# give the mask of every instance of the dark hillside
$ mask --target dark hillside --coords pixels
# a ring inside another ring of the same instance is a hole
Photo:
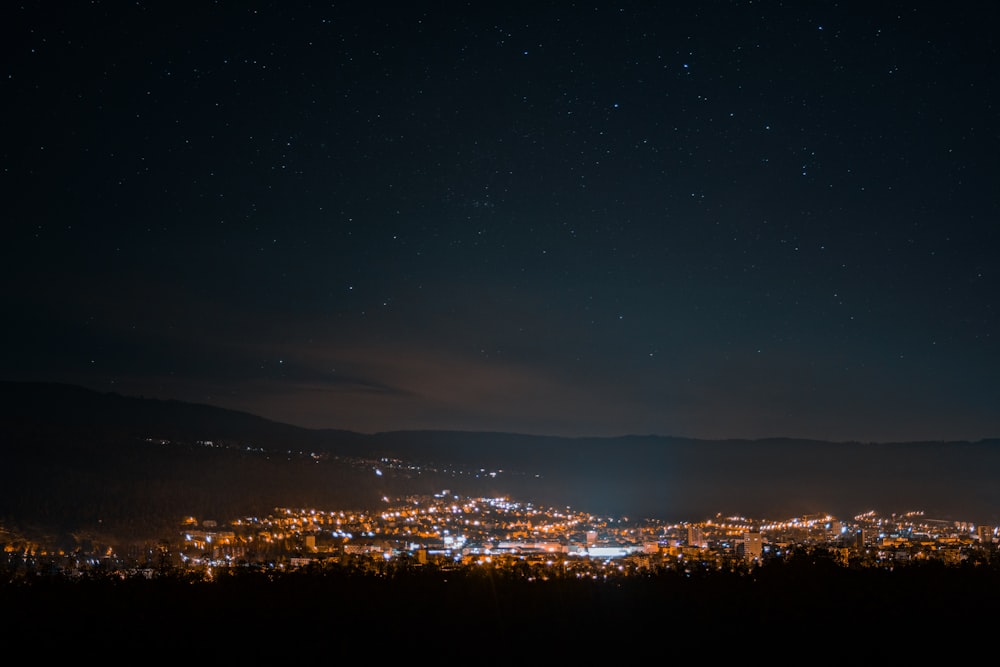
[[[844,518],[871,509],[886,512],[923,510],[932,516],[1000,524],[1000,443],[995,441],[940,443],[839,443],[785,439],[704,441],[650,435],[613,438],[563,438],[501,433],[414,431],[368,435],[339,430],[309,430],[209,406],[100,393],[68,385],[0,383],[0,521],[59,530],[113,528],[139,534],[161,529],[186,514],[226,519],[288,505],[333,508],[377,506],[381,498],[449,489],[462,495],[507,495],[525,501],[610,515],[697,521],[720,512],[762,518],[784,518],[825,511]]]
[[[361,452],[365,437],[348,431],[312,430],[275,422],[250,414],[206,405],[97,392],[74,385],[0,382],[0,421],[5,431],[25,434],[70,434],[76,436],[89,434],[126,439],[158,438],[184,441],[215,440],[255,444],[272,448],[319,448],[345,454]]]

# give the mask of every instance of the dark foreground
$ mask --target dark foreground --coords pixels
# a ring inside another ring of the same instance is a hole
[[[254,664],[273,660],[341,662],[351,659],[379,663],[431,662],[472,664],[590,664],[653,657],[674,662],[694,646],[704,658],[736,658],[734,651],[752,651],[794,662],[798,650],[811,651],[810,663],[852,662],[850,656],[915,658],[946,646],[964,656],[996,655],[994,634],[1000,620],[1000,565],[994,562],[973,566],[915,565],[892,570],[854,570],[823,562],[766,565],[748,573],[660,574],[616,580],[527,579],[512,573],[471,568],[451,571],[432,569],[382,576],[335,571],[303,571],[276,576],[259,572],[227,573],[211,581],[179,575],[139,578],[38,576],[3,581],[1,626],[5,647],[25,656],[144,660],[165,658],[209,664],[221,661]]]

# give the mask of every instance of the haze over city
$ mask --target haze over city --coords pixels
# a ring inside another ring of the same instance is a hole
[[[661,435],[700,438],[794,437],[841,441],[975,440],[1000,437],[998,219],[997,8],[990,4],[717,2],[715,3],[506,3],[501,6],[256,3],[10,4],[1,10],[5,141],[0,149],[6,220],[2,256],[7,324],[2,379],[68,382],[107,392],[211,404],[301,426],[375,432],[415,429],[496,431],[567,436]]]

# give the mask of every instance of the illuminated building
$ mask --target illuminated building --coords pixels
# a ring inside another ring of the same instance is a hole
[[[742,542],[742,554],[745,559],[749,561],[760,561],[763,551],[762,537],[760,531],[744,532]]]

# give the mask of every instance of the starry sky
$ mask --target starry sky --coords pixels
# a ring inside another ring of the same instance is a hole
[[[705,438],[789,437],[864,442],[1000,437],[1000,106],[995,3],[661,2],[582,3],[20,2],[0,9],[2,112],[4,379],[67,382],[124,394],[207,403],[302,426],[372,432],[409,429],[479,430],[574,436],[652,434]]]

